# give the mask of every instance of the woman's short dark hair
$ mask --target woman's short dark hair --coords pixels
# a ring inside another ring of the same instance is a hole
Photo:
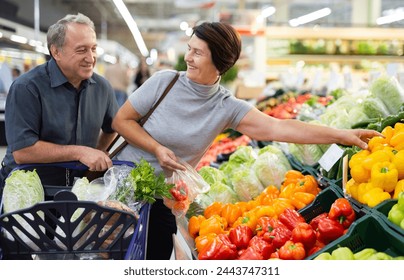
[[[216,22],[205,22],[193,28],[193,35],[196,35],[199,39],[203,40],[207,43],[212,55],[212,60],[216,68],[217,68],[221,75],[225,73],[228,70],[236,63],[240,56],[241,50],[241,39],[239,33],[230,25],[226,23]]]

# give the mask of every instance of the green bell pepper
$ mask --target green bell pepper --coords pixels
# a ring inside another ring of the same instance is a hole
[[[354,254],[355,261],[356,260],[367,260],[373,255],[378,252],[375,249],[371,248],[366,248]]]
[[[332,260],[332,257],[330,253],[328,252],[324,252],[318,255],[318,256],[313,259],[315,260]]]
[[[401,223],[404,219],[404,211],[400,210],[398,204],[394,204],[390,211],[388,213],[388,217],[387,215],[388,220],[397,225],[400,226]]]
[[[346,247],[340,247],[336,249],[331,253],[332,259],[337,260],[355,260],[354,255],[350,248]]]

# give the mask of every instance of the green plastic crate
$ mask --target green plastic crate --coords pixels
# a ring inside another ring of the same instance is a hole
[[[319,251],[306,258],[311,260],[315,258],[320,254],[324,252],[331,252],[339,247],[347,247],[351,249],[354,254],[366,248],[372,248],[379,252],[383,252],[393,257],[404,256],[404,237],[386,225],[378,216],[371,214],[367,214],[354,222],[349,229],[347,233],[343,236],[326,245],[326,246]]]
[[[321,191],[316,197],[312,203],[303,208],[298,211],[304,217],[307,222],[310,222],[314,218],[319,215],[330,210],[331,206],[337,198],[343,197],[342,193],[332,185],[331,185]],[[358,208],[354,205],[352,206],[356,214],[357,219],[363,216],[368,213],[362,209]]]
[[[382,221],[390,228],[397,232],[403,236],[404,236],[404,229],[388,220],[388,214],[392,207],[397,203],[397,199],[390,199],[384,201],[372,209],[372,211],[374,214],[379,216]]]

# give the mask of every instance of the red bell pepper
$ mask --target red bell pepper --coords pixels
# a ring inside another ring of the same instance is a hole
[[[178,201],[182,201],[187,199],[188,197],[188,187],[184,181],[182,180],[178,180],[175,184],[175,186],[170,189],[170,192],[174,199],[174,200]]]
[[[254,234],[251,228],[246,225],[241,224],[233,228],[229,231],[229,238],[231,242],[235,245],[236,245],[237,249],[244,249],[248,247],[250,241],[254,235]]]
[[[311,226],[307,223],[299,223],[292,231],[292,241],[297,242],[299,242],[303,244],[306,250],[308,250],[312,248],[315,244],[317,239],[316,234],[316,233]]]
[[[326,212],[318,215],[309,222],[311,223],[309,223],[314,230],[317,231],[318,225],[318,221],[328,216],[328,212],[327,214]]]
[[[335,201],[331,206],[330,211],[329,209],[328,217],[333,220],[337,220],[345,229],[348,228],[355,221],[356,217],[355,211],[354,211],[352,206],[349,201],[345,198],[339,198],[335,200]]]
[[[289,239],[279,250],[279,258],[285,260],[302,260],[305,258],[306,254],[303,243],[298,242],[294,242],[290,240]]]
[[[284,245],[286,241],[290,240],[292,236],[292,231],[285,227],[279,227],[274,229],[269,233],[264,234],[263,239],[271,242],[272,239],[272,243],[275,248],[279,248]]]
[[[317,232],[318,233],[317,237],[322,243],[327,244],[332,241],[340,237],[344,234],[344,228],[338,221],[329,219],[330,218],[327,217],[323,218],[318,221]]]
[[[279,216],[279,221],[285,225],[289,230],[293,230],[296,226],[297,224],[306,222],[304,218],[300,213],[293,209],[286,208]]]
[[[236,259],[241,260],[262,260],[264,259],[262,255],[254,248],[252,247],[248,247],[247,249],[241,250],[238,258]]]
[[[198,260],[229,260],[236,259],[238,255],[236,245],[232,244],[227,234],[218,234],[215,238],[210,241],[207,245],[202,248],[198,255]]]
[[[280,227],[287,227],[276,218],[265,216],[261,217],[257,220],[256,232],[256,235],[261,236],[263,236],[265,233],[270,232],[275,228]]]
[[[251,239],[249,243],[249,247],[251,247],[255,249],[259,254],[261,254],[263,259],[269,259],[271,254],[275,251],[275,248],[273,244],[263,239],[265,238],[256,235]]]

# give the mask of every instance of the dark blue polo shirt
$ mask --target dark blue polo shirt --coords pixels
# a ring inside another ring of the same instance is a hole
[[[11,152],[33,145],[36,141],[41,140],[63,145],[82,145],[92,147],[96,147],[100,129],[107,133],[113,132],[111,126],[112,120],[117,111],[118,107],[112,87],[105,79],[96,73],[88,80],[83,81],[79,90],[75,89],[67,80],[60,70],[55,61],[52,59],[46,63],[40,65],[16,79],[10,88],[6,101],[5,116],[5,125],[7,144],[7,151],[4,162],[9,170],[16,166]]]

